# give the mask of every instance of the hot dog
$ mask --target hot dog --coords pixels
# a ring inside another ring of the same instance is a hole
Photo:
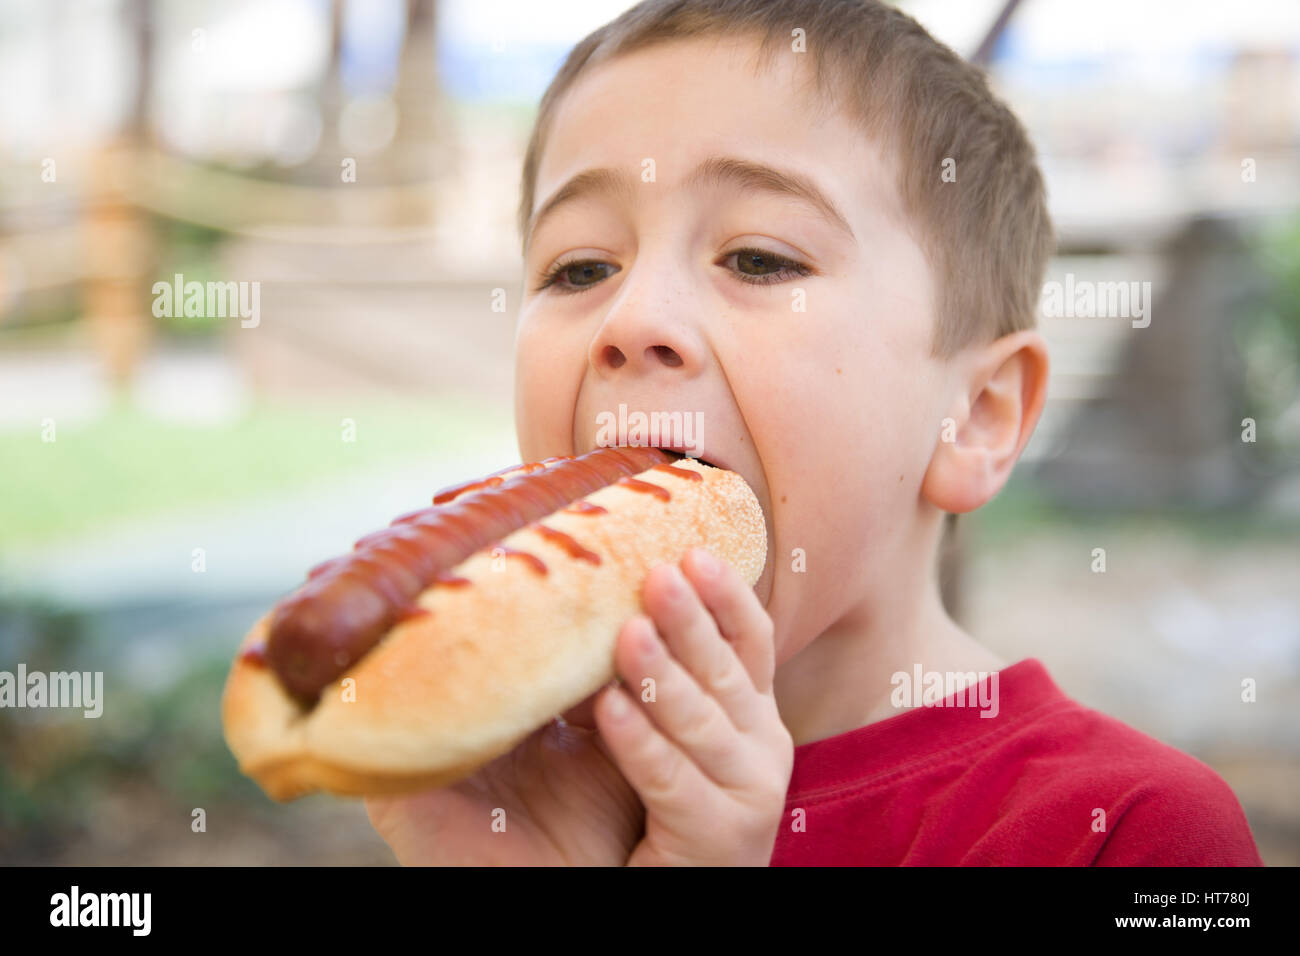
[[[612,654],[618,628],[640,608],[640,588],[651,566],[680,558],[690,546],[703,546],[733,564],[752,586],[767,559],[762,509],[740,475],[654,448],[622,447],[521,465],[437,493],[433,506],[399,516],[389,527],[359,540],[352,552],[312,568],[305,583],[264,615],[247,634],[230,672],[221,706],[226,739],[242,768],[274,799],[286,800],[318,788],[349,795],[403,792],[452,782],[509,749],[547,720],[584,699],[613,677]]]

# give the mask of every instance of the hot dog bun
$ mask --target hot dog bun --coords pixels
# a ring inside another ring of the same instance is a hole
[[[624,484],[611,484],[581,499],[606,510],[604,514],[564,507],[544,517],[544,527],[565,533],[600,560],[577,560],[564,545],[531,524],[474,553],[452,570],[471,585],[430,587],[419,593],[418,604],[431,613],[399,623],[309,707],[288,693],[273,670],[242,653],[266,640],[271,614],[264,615],[245,637],[223,693],[222,718],[226,739],[241,768],[275,800],[290,800],[316,789],[352,796],[400,793],[448,785],[514,747],[530,733],[613,680],[613,648],[621,625],[641,609],[641,587],[651,567],[680,559],[690,547],[700,546],[734,566],[752,587],[767,560],[763,511],[744,479],[732,472],[683,458],[670,469],[651,469],[635,477],[667,490],[670,499]],[[546,565],[545,575],[525,560],[504,559],[497,546],[533,554]],[[698,472],[699,481],[679,472]]]

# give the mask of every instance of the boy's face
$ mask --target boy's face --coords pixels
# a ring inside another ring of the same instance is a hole
[[[946,364],[928,357],[933,324],[931,275],[921,250],[902,224],[892,170],[874,144],[850,122],[804,97],[803,54],[782,53],[759,75],[753,65],[757,42],[710,39],[671,43],[617,58],[590,71],[564,96],[540,161],[516,352],[516,426],[523,460],[587,452],[599,445],[600,413],[699,412],[701,459],[734,469],[748,481],[767,515],[768,562],[756,590],[775,622],[780,664],[855,605],[876,595],[896,599],[914,555],[899,554],[939,432]],[[575,175],[600,168],[626,180],[624,186],[587,186],[537,220],[537,214]],[[754,166],[746,179],[732,162],[714,179],[692,177],[700,164],[716,157]],[[827,209],[760,167],[769,167],[813,187],[838,214]],[[543,291],[535,291],[555,265],[577,263]]]

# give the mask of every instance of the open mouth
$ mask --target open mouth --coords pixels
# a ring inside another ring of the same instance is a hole
[[[727,470],[731,470],[729,465],[719,460],[699,455],[690,455],[683,445],[654,445],[656,449],[670,456],[673,461],[678,461],[688,458],[708,466]],[[641,443],[633,442],[625,442],[611,447],[644,447]]]
[[[682,448],[670,446],[656,446],[659,450],[671,455],[675,460],[679,460],[689,457],[703,465],[725,469],[728,466],[702,456],[688,456]]]

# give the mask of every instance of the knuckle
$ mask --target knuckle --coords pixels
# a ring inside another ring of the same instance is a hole
[[[763,809],[762,817],[765,821],[771,819],[779,819],[782,815],[786,798],[786,792],[784,788],[772,788],[764,791],[760,805]]]
[[[719,679],[712,685],[716,698],[730,711],[743,720],[750,711],[749,697],[755,693],[752,682],[746,670],[741,665],[728,670],[725,677]]]
[[[672,796],[679,790],[681,777],[680,761],[672,759],[668,754],[655,754],[649,762],[646,772],[646,784],[649,791],[657,798],[663,800]]]
[[[737,821],[735,829],[742,831],[736,838],[747,843],[766,837],[779,826],[784,810],[784,797],[778,802],[764,794],[762,799],[753,802],[743,821]]]
[[[724,741],[735,733],[730,719],[720,705],[715,702],[711,701],[707,711],[707,715],[700,725],[704,730],[709,740],[716,741]]]
[[[788,793],[789,773],[775,770],[766,776],[764,783],[761,788],[761,795],[762,805],[775,812],[779,815],[783,809]]]
[[[791,733],[784,723],[779,721],[779,716],[777,716],[776,731],[777,735],[779,752],[784,755],[788,753],[791,757],[795,748],[793,737]]]
[[[777,744],[777,752],[787,783],[793,767],[795,746],[794,739],[782,723],[779,728],[779,734]]]
[[[702,750],[711,749],[719,741],[723,741],[730,730],[730,723],[721,709],[706,697],[694,710],[688,721],[684,722],[682,732],[683,743],[691,750]]]
[[[724,646],[718,646],[710,656],[704,678],[707,686],[716,691],[726,694],[738,692],[743,686],[733,653]]]

